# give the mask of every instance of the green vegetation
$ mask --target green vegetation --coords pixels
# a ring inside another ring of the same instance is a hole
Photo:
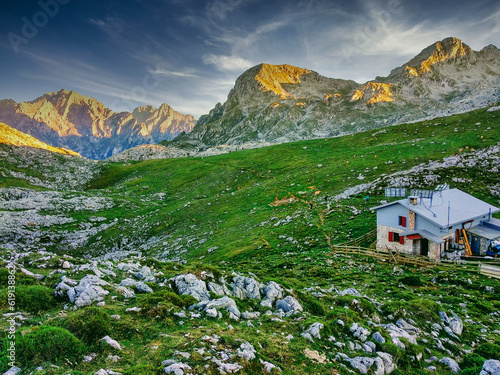
[[[283,374],[345,374],[337,353],[375,357],[359,348],[349,349],[349,342],[355,342],[351,328],[354,322],[387,340],[384,344],[376,343],[376,350],[391,354],[398,368],[392,374],[430,374],[423,359],[452,355],[459,360],[463,374],[477,372],[485,359],[498,358],[500,342],[495,342],[499,328],[500,288],[498,281],[464,270],[417,269],[333,251],[331,245],[359,238],[375,226],[375,214],[369,210],[385,198],[383,190],[400,171],[452,156],[474,159],[475,151],[497,145],[500,121],[495,112],[480,111],[341,137],[297,142],[215,156],[101,164],[100,171],[81,191],[65,192],[65,199],[83,198],[108,200],[111,205],[46,207],[40,216],[64,216],[74,221],[51,225],[27,224],[19,229],[44,232],[40,242],[51,254],[34,252],[18,260],[27,270],[44,275],[43,281],[17,271],[16,307],[25,312],[17,327],[18,362],[28,374],[43,365],[46,374],[93,374],[103,367],[125,374],[165,374],[162,362],[171,358],[191,365],[192,373],[219,374],[216,363],[205,358],[226,353],[233,355],[245,340],[257,350],[257,358],[243,364],[239,374],[263,374],[261,360],[276,364]],[[260,313],[259,319],[234,321],[224,309],[219,319],[188,308],[197,301],[192,296],[179,296],[167,280],[181,274],[191,273],[204,280],[221,284],[223,279],[230,283],[234,272],[257,279],[262,285],[273,280],[304,307],[303,315],[279,316],[256,300],[234,298],[239,311]],[[432,188],[446,182],[498,206],[498,196],[493,187],[498,185],[498,173],[471,162],[449,168],[421,169],[402,178],[415,188]],[[65,270],[64,276],[77,281],[94,272],[88,258],[111,252],[131,252],[122,260],[96,262],[106,282],[104,305],[73,310],[66,295],[54,298],[54,289],[64,275],[58,273],[65,261],[76,265]],[[115,290],[121,280],[135,275],[117,263],[139,263],[150,268],[157,281],[149,284],[154,292],[126,298]],[[414,343],[401,338],[404,350],[393,343],[383,325],[394,324],[402,318],[426,332]],[[466,323],[458,340],[442,330],[436,331],[446,350],[436,348],[433,323],[441,323],[438,312],[457,313]],[[9,273],[0,268],[0,314],[9,313],[5,295]],[[1,371],[9,370],[4,357],[9,320],[0,320]],[[28,187],[34,185],[0,174],[0,186]],[[321,337],[308,340],[301,336],[315,322],[322,323]],[[348,189],[371,182],[367,190],[355,191],[345,199],[338,196]],[[123,350],[114,349],[99,340],[108,335],[119,342]],[[322,364],[306,356],[306,349],[317,351],[327,359]],[[452,374],[448,367],[433,361],[439,374]],[[270,204],[285,197],[293,199],[282,206]],[[362,296],[338,293],[354,287]],[[360,245],[371,246],[373,238],[360,238]],[[67,240],[89,232],[85,241]],[[19,164],[16,168],[30,176],[30,169]],[[83,362],[82,357],[95,354],[93,361]],[[189,352],[190,358],[183,358],[178,352]],[[3,249],[4,260],[13,252]],[[119,355],[118,363],[107,358]],[[32,172],[42,180],[45,174]]]

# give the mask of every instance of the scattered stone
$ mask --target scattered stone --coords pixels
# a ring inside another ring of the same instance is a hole
[[[447,357],[443,357],[439,362],[444,364],[449,367],[451,371],[455,374],[459,372],[460,370],[460,368],[458,364],[454,359]]]
[[[180,356],[186,359],[189,359],[191,356],[191,354],[187,352],[183,352],[179,351],[176,350],[174,353],[175,356]]]
[[[500,375],[500,360],[490,359],[484,362],[482,369],[479,375]]]
[[[195,308],[207,312],[207,310],[214,309],[218,311],[219,309],[223,309],[227,311],[231,314],[233,314],[233,318],[236,317],[236,320],[240,318],[241,314],[237,307],[235,301],[231,298],[227,296],[222,297],[211,301],[204,301],[189,307],[190,310],[195,309]]]
[[[310,359],[317,362],[318,363],[323,364],[328,362],[328,361],[325,354],[321,354],[317,351],[315,350],[311,350],[307,348],[304,351],[304,355]]]
[[[128,288],[123,286],[117,286],[115,290],[117,293],[123,295],[123,297],[128,298],[135,298],[135,292]]]
[[[281,371],[281,369],[277,367],[273,364],[269,362],[264,361],[261,359],[260,358],[260,362],[264,367],[264,372],[267,373],[271,373],[273,369],[277,369],[280,373]]]
[[[303,309],[299,302],[293,297],[292,296],[288,296],[283,299],[279,300],[277,300],[276,305],[276,309],[280,309],[287,313],[289,312],[294,313],[299,311],[303,311]]]
[[[190,295],[197,299],[198,301],[202,302],[210,300],[210,296],[206,286],[205,282],[200,280],[193,274],[186,274],[184,275],[177,276],[171,280],[173,280],[178,291],[182,295]]]
[[[253,278],[240,276],[233,277],[233,283],[230,284],[233,290],[233,296],[242,299],[246,299],[246,298],[259,300],[261,299],[260,292],[260,286],[258,282]]]
[[[254,348],[250,343],[246,342],[243,342],[237,350],[237,355],[247,361],[249,361],[255,358],[255,354],[256,352]]]
[[[17,367],[12,367],[7,371],[2,374],[5,375],[15,375],[19,374],[22,370],[21,368]]]
[[[122,349],[121,345],[115,340],[114,340],[107,335],[98,341],[104,341],[109,345],[114,348],[121,351]]]
[[[184,371],[187,370],[191,370],[191,368],[188,364],[182,363],[174,363],[164,368],[165,373],[169,374],[180,375],[184,375]]]
[[[139,292],[146,293],[153,293],[153,289],[149,286],[143,282],[141,281],[136,284],[135,287]]]
[[[386,341],[384,337],[378,332],[374,332],[372,335],[372,338],[376,341],[381,344],[384,344]]]
[[[108,357],[106,359],[107,362],[111,362],[115,363],[121,360],[121,359],[122,358],[117,355],[108,355]]]
[[[142,309],[136,306],[135,306],[131,308],[127,308],[126,311],[127,312],[140,312]]]
[[[225,375],[235,373],[242,369],[244,367],[236,363],[225,363],[220,360],[213,358],[212,360],[218,367],[220,374]]]

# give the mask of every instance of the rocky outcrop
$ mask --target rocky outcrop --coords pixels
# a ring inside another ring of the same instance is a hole
[[[328,78],[306,69],[284,65],[261,64],[249,69],[237,79],[224,104],[218,103],[210,113],[200,118],[192,132],[175,139],[174,144],[179,144],[199,150],[203,150],[219,145],[239,145],[251,142],[272,142],[276,143],[343,135],[390,125],[457,113],[483,107],[498,101],[500,97],[497,89],[500,83],[500,49],[490,45],[477,53],[457,38],[447,38],[426,48],[414,58],[402,66],[395,69],[386,77],[378,77],[374,80],[362,84],[347,80]]]

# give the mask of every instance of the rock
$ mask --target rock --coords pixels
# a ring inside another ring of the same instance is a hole
[[[126,309],[126,312],[140,312],[142,309],[136,306],[129,308]]]
[[[153,293],[153,289],[149,286],[143,282],[141,281],[136,284],[135,287],[139,292],[146,293]]]
[[[171,364],[167,367],[164,368],[165,373],[169,374],[180,375],[184,375],[184,371],[187,370],[191,370],[191,367],[188,365],[184,363],[175,363]]]
[[[237,355],[247,361],[249,361],[255,358],[255,354],[256,352],[254,348],[250,343],[246,342],[243,342],[237,350]]]
[[[396,368],[396,365],[394,364],[393,357],[389,353],[381,352],[377,352],[377,354],[382,360],[383,361],[385,374],[389,374],[393,372]]]
[[[343,296],[344,295],[350,295],[358,297],[361,297],[361,294],[354,288],[349,288],[339,292],[339,294]]]
[[[366,374],[368,373],[368,369],[374,364],[375,360],[374,358],[364,357],[354,357],[356,358],[348,359],[344,359],[349,362],[352,367],[357,370],[362,374]]]
[[[214,308],[207,308],[209,309],[205,309],[205,312],[208,317],[217,318],[218,314],[217,310]]]
[[[308,333],[313,337],[318,338],[316,339],[321,339],[320,332],[320,330],[324,328],[324,326],[322,323],[316,322],[311,325],[308,330],[303,333]]]
[[[283,289],[280,285],[273,281],[269,281],[262,289],[263,293],[265,297],[265,300],[269,300],[272,302],[276,300],[277,299],[283,298]]]
[[[260,316],[260,312],[243,312],[241,315],[242,318],[245,319],[249,319],[247,320],[254,319],[258,319]]]
[[[129,287],[135,287],[137,284],[139,282],[131,278],[125,278],[127,279],[123,279],[120,283],[120,286]]]
[[[234,300],[227,296],[224,296],[220,298],[210,301],[204,301],[194,305],[189,308],[194,309],[195,308],[207,312],[207,310],[214,309],[218,311],[219,309],[223,309],[227,311],[232,314],[239,319],[241,315]]]
[[[219,372],[223,375],[235,373],[242,369],[244,367],[236,363],[225,363],[215,358],[212,358],[212,360],[218,367]]]
[[[378,332],[374,332],[372,335],[373,340],[377,341],[378,343],[383,344],[386,342],[385,338]]]
[[[264,307],[272,308],[273,301],[268,299],[266,299],[261,301],[260,305]]]
[[[152,272],[150,268],[147,266],[143,266],[140,270],[135,273],[135,277],[140,280],[142,280],[146,278],[147,277],[152,276]]]
[[[253,278],[240,276],[233,277],[233,281],[230,285],[233,290],[233,296],[242,299],[246,298],[259,300],[261,299],[259,283],[255,280]]]
[[[21,368],[17,367],[12,367],[7,371],[2,374],[5,375],[16,375],[20,373],[22,371]]]
[[[118,350],[122,350],[121,345],[115,340],[114,340],[107,335],[98,341],[104,341],[109,345],[114,348]]]
[[[187,352],[183,352],[179,351],[176,350],[174,353],[175,356],[180,356],[186,359],[189,359],[191,356],[191,354]]]
[[[117,286],[115,290],[116,292],[122,295],[126,298],[134,298],[135,296],[135,295],[134,291],[123,286]]]
[[[260,362],[264,367],[264,372],[269,374],[273,371],[272,370],[276,368],[280,373],[281,371],[281,369],[277,367],[273,364],[269,362],[264,361],[261,359],[260,358]]]
[[[301,336],[313,343],[314,343],[314,340],[309,332],[305,332],[301,334]]]
[[[72,267],[70,263],[67,260],[63,262],[62,267],[64,269],[70,269]]]
[[[364,351],[368,353],[372,353],[376,351],[376,346],[373,342],[369,341],[362,345]]]
[[[111,355],[110,353],[106,359],[107,362],[110,362],[115,363],[121,360],[121,359],[122,358],[117,355]]]
[[[207,284],[208,290],[214,293],[219,296],[230,295],[231,295],[231,291],[229,290],[225,284],[221,285],[218,284],[213,282],[208,282]]]
[[[210,300],[210,296],[205,283],[192,274],[186,274],[184,275],[176,276],[173,280],[178,291],[182,295],[191,295],[196,299],[201,302],[208,301]]]
[[[446,313],[447,312],[441,311],[438,312],[440,318],[441,318],[442,321],[446,324],[448,324],[449,319]]]
[[[371,332],[367,329],[363,327],[358,325],[357,323],[353,323],[353,324],[350,329],[351,333],[352,331],[355,338],[359,338],[362,342],[366,341],[370,333]]]
[[[500,360],[490,359],[484,362],[482,369],[479,375],[500,375]]]
[[[310,359],[317,362],[321,364],[329,362],[328,361],[325,354],[321,354],[315,350],[311,350],[307,348],[304,351],[304,355]]]
[[[459,336],[462,334],[463,328],[463,323],[461,319],[455,314],[453,314],[453,318],[449,319],[448,321],[448,325],[450,329],[451,329],[453,333]]]
[[[103,300],[103,296],[109,295],[109,292],[103,289],[100,285],[107,285],[108,283],[93,275],[88,275],[81,279],[78,285],[73,288],[76,294],[76,297],[74,302],[77,307],[80,307],[89,305],[96,301],[99,302]]]
[[[453,359],[449,357],[443,357],[439,362],[444,364],[449,367],[451,371],[455,374],[459,372],[460,370],[460,368],[457,362]]]
[[[108,372],[106,370],[102,369],[98,370],[98,371],[93,374],[95,375],[108,375]]]
[[[276,309],[280,309],[284,311],[285,313],[289,312],[293,312],[294,313],[299,311],[303,311],[303,309],[299,302],[293,297],[292,296],[288,296],[283,299],[279,300],[277,300],[276,305]]]

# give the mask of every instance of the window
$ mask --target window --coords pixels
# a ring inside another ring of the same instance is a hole
[[[406,227],[406,220],[407,218],[403,216],[399,216],[399,226]]]
[[[399,235],[399,233],[391,232],[388,233],[388,238],[389,242],[396,242],[403,243],[405,242],[401,242],[402,240],[404,241],[404,237]]]

